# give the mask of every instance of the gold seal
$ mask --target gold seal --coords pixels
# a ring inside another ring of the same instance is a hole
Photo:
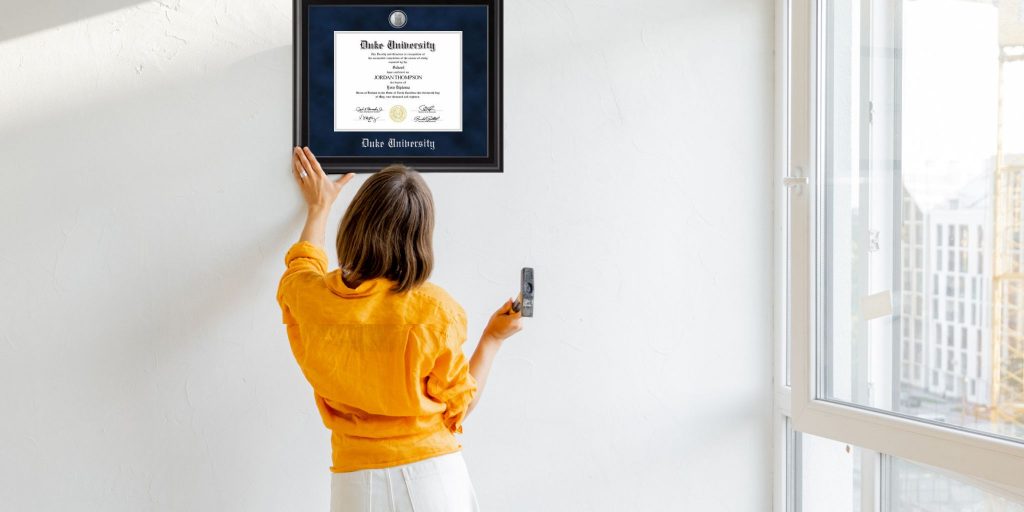
[[[407,113],[405,108],[401,105],[395,105],[390,109],[389,114],[392,121],[399,123],[405,120]]]

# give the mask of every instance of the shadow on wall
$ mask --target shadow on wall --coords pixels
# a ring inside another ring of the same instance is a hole
[[[0,17],[0,42],[116,10],[129,6],[144,3],[143,0],[38,0],[31,2],[19,2],[16,6],[9,5]]]
[[[20,241],[4,258],[20,262],[20,272],[5,277],[5,287],[17,291],[18,299],[3,300],[5,333],[11,340],[13,363],[30,383],[40,369],[37,357],[49,357],[46,370],[60,374],[56,384],[38,387],[14,408],[35,411],[28,399],[61,406],[61,417],[75,418],[75,428],[63,428],[44,416],[18,423],[13,434],[47,439],[46,453],[64,453],[63,467],[78,483],[59,487],[33,505],[43,509],[63,503],[121,503],[138,510],[158,507],[169,510],[243,509],[244,484],[230,481],[232,475],[282,472],[269,461],[282,456],[270,449],[255,454],[251,448],[275,428],[264,403],[277,404],[292,391],[280,382],[291,373],[268,372],[266,352],[288,351],[274,297],[284,250],[297,234],[301,213],[289,169],[291,118],[290,47],[283,47],[257,54],[217,71],[90,105],[76,105],[59,114],[0,133],[0,151],[21,176],[7,191],[12,200],[0,210],[13,218],[33,218],[32,223],[4,223],[4,232]],[[28,446],[15,446],[10,455],[32,463],[8,485],[29,487],[49,469]],[[251,499],[271,500],[306,493],[284,486]],[[111,477],[127,471],[141,473],[150,484],[145,493],[133,492],[139,479]],[[40,310],[56,321],[39,325]],[[280,344],[270,351],[268,339]]]

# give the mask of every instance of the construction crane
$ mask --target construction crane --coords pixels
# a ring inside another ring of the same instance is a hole
[[[1004,97],[1008,92],[1019,95],[1024,92],[1019,90],[1007,91],[1004,84],[1007,66],[1024,66],[1024,0],[999,0],[999,73],[997,146],[994,179],[992,316],[992,375],[990,421],[999,433],[1015,437],[1024,437],[1024,154],[1006,154],[1004,140],[1004,123],[1006,119]]]

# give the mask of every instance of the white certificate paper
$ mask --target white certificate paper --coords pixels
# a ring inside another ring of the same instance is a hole
[[[397,131],[462,132],[462,31],[335,31],[334,36],[334,128],[335,132]]]

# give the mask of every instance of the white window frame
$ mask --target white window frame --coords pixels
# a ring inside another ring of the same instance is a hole
[[[824,81],[817,71],[824,68],[823,53],[818,50],[824,25],[819,5],[827,0],[776,0],[776,153],[775,276],[775,389],[774,440],[777,455],[786,452],[785,417],[791,417],[794,430],[859,446],[872,454],[865,481],[877,482],[879,452],[939,468],[1000,488],[1003,494],[1024,500],[1024,444],[936,425],[817,398],[816,337],[817,327],[816,225],[823,188],[819,127],[824,126],[818,106]],[[775,456],[774,509],[786,511],[786,456]],[[871,497],[863,510],[876,510],[881,506],[878,489],[872,488]],[[788,362],[791,387],[786,386],[786,338],[790,347]],[[808,178],[805,185],[791,179]]]
[[[773,354],[773,413],[772,417],[773,443],[773,471],[772,488],[774,512],[790,512],[794,500],[790,469],[791,460],[790,433],[786,425],[791,416],[791,393],[788,381],[788,356],[787,349],[788,327],[786,307],[788,302],[787,249],[788,198],[786,188],[776,185],[773,195],[774,210],[773,221],[773,290],[772,335],[774,349]],[[789,93],[788,89],[789,33],[789,0],[775,0],[774,47],[774,107],[775,117],[773,142],[774,158],[772,174],[778,184],[785,175],[788,164],[788,115]]]

